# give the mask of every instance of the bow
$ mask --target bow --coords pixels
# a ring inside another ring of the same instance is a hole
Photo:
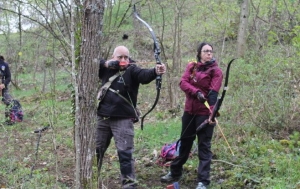
[[[134,6],[134,16],[146,26],[149,30],[152,36],[154,43],[154,55],[156,60],[156,64],[161,64],[161,61],[159,56],[160,54],[160,50],[158,42],[154,33],[152,29],[144,20],[139,17],[137,12],[136,11],[135,4]],[[146,116],[148,114],[153,110],[157,103],[160,95],[161,84],[162,82],[162,77],[161,75],[157,75],[156,80],[156,87],[157,93],[155,101],[151,109],[141,117],[141,128],[143,131],[143,123],[144,119]]]
[[[215,116],[216,118],[219,113],[218,112],[221,106],[225,96],[226,92],[228,89],[229,72],[231,64],[235,59],[232,59],[228,64],[226,71],[226,74],[224,86],[221,97],[217,99],[217,101],[210,116],[210,120],[214,122],[215,122]],[[197,127],[196,132],[196,133],[202,129],[209,125],[209,124],[208,120],[205,120],[201,125]]]

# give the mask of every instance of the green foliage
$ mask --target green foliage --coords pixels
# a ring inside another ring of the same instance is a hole
[[[295,152],[296,154],[300,154],[299,150],[300,146],[300,133],[298,132],[294,132],[292,133],[294,134],[290,135],[290,139],[289,148]]]
[[[211,188],[242,188],[271,189],[276,188],[295,189],[300,187],[299,176],[299,119],[299,80],[300,70],[299,63],[300,50],[299,24],[300,16],[297,1],[259,1],[253,0],[250,9],[248,42],[248,50],[245,58],[236,60],[232,65],[230,73],[229,89],[220,112],[219,122],[224,134],[216,126],[212,150],[214,154],[211,173]],[[69,47],[65,47],[49,36],[47,32],[39,28],[28,32],[23,32],[22,47],[19,47],[19,34],[0,34],[1,51],[12,65],[12,74],[19,73],[18,85],[21,90],[17,90],[11,85],[11,93],[21,101],[25,114],[25,121],[12,126],[0,125],[0,140],[3,148],[0,154],[0,185],[4,184],[6,188],[71,188],[74,181],[74,143],[73,139],[74,115],[74,90],[71,76],[68,72],[69,67],[62,63],[70,60],[64,51],[70,51]],[[169,60],[178,59],[184,61],[194,59],[197,44],[202,41],[207,41],[213,44],[216,51],[215,56],[225,74],[226,64],[235,54],[237,30],[239,19],[239,1],[233,0],[225,1],[206,1],[202,0],[184,1],[145,1],[137,3],[138,12],[153,28],[162,47],[162,52],[170,69],[173,63]],[[162,145],[179,140],[181,129],[180,114],[171,115],[168,110],[168,81],[164,76],[161,99],[156,109],[147,118],[144,123],[144,131],[140,130],[139,122],[136,125],[135,152],[137,175],[141,188],[166,188],[159,181],[159,176],[167,172],[168,168],[156,165],[156,154],[160,152]],[[147,28],[134,22],[130,1],[108,1],[115,4],[107,5],[103,25],[101,48],[101,56],[109,57],[114,45],[124,44],[130,48],[131,53],[137,61],[153,62],[153,42]],[[116,151],[112,141],[106,155],[101,176],[103,186],[113,186],[119,189],[119,165]],[[195,153],[184,166],[184,177],[180,184],[183,189],[191,188],[195,183],[198,159]],[[149,84],[141,88],[139,98],[140,108],[148,110],[155,93],[155,84]],[[37,160],[35,155],[37,136],[32,131],[47,124],[51,125],[51,129],[42,135]],[[77,25],[75,36],[76,65],[80,60],[80,37],[81,25]],[[182,105],[185,99],[182,91],[178,97]],[[129,40],[125,41],[121,39],[123,34],[130,34]],[[32,165],[34,165],[33,178],[29,179]],[[19,72],[17,67],[23,64],[23,72]],[[54,84],[53,66],[57,71]],[[176,45],[180,45],[179,51],[174,51]],[[18,53],[21,48],[23,55],[19,58]],[[0,112],[4,112],[4,106],[0,106]],[[153,67],[152,63],[144,67]],[[97,171],[93,165],[93,174]],[[184,69],[185,63],[179,69]],[[229,147],[233,150],[234,157]]]
[[[293,46],[296,47],[298,56],[300,56],[300,36],[299,34],[300,30],[300,26],[295,26],[294,30],[293,28],[293,34],[294,32],[295,36],[292,41]]]
[[[218,159],[213,162],[213,177],[216,179],[225,181],[220,185],[224,188],[230,188],[234,186],[234,188],[272,188],[276,187],[287,188],[296,188],[299,176],[295,168],[300,166],[298,161],[299,159],[298,155],[289,150],[288,146],[283,146],[280,142],[269,137],[266,138],[266,133],[256,131],[254,136],[250,136],[253,131],[249,131],[249,126],[245,127],[240,127],[235,129],[235,135],[239,138],[243,138],[237,141],[231,140],[230,133],[224,133],[231,145],[237,142],[239,144],[233,148],[237,151],[236,156],[230,157],[229,154],[222,154],[222,150],[218,150],[220,145],[215,145],[214,150],[217,154]],[[221,164],[220,160],[227,159],[234,164]],[[243,129],[245,133],[241,135],[239,131]],[[222,170],[221,174],[218,170]]]
[[[290,135],[287,145],[271,137],[272,133],[267,132],[256,126],[261,122],[266,123],[266,121],[258,118],[270,116],[276,110],[276,115],[280,114],[276,102],[283,110],[285,104],[268,96],[268,102],[265,96],[257,93],[267,93],[274,90],[273,96],[281,93],[287,87],[285,75],[280,70],[286,70],[290,65],[289,61],[279,64],[273,65],[275,60],[280,61],[279,56],[262,64],[246,63],[252,59],[241,59],[233,63],[230,80],[230,88],[226,97],[219,122],[226,138],[235,155],[233,157],[218,126],[215,130],[215,135],[213,139],[213,149],[214,157],[211,174],[212,178],[211,188],[280,188],[295,189],[299,181],[299,132]],[[0,152],[0,176],[4,176],[6,187],[48,188],[69,188],[68,180],[74,176],[73,131],[73,121],[68,119],[71,105],[71,89],[65,84],[71,76],[63,72],[58,72],[57,79],[56,93],[51,95],[51,87],[47,85],[45,93],[40,92],[40,87],[43,83],[33,79],[29,74],[21,75],[27,85],[27,91],[12,90],[13,94],[20,98],[25,111],[25,122],[9,127],[1,126],[0,134],[4,152]],[[167,172],[168,168],[157,166],[155,162],[162,146],[166,143],[170,143],[179,140],[181,129],[181,121],[180,116],[171,117],[166,111],[157,111],[150,114],[144,123],[144,130],[140,130],[140,124],[136,123],[135,144],[135,154],[138,180],[142,188],[161,188],[166,187],[159,182],[159,176]],[[119,164],[113,141],[106,154],[105,162],[103,166],[101,177],[104,186],[110,186],[112,181],[117,183],[119,172]],[[187,189],[194,185],[198,163],[197,155],[195,153],[187,162],[184,167],[185,174],[180,184],[181,188]],[[37,136],[30,133],[33,129],[49,123],[53,124],[53,128],[43,135],[40,142],[37,161],[35,155]],[[148,87],[139,95],[149,98],[154,95],[154,89],[151,93]],[[269,113],[260,112],[255,114],[254,108],[251,103],[266,109]],[[270,73],[274,73],[277,78],[276,82],[265,83],[262,81],[269,81]],[[29,179],[30,171],[33,164],[36,163],[32,173],[34,178]],[[256,122],[248,121],[247,116],[255,116]],[[258,62],[259,58],[254,54],[249,56]],[[267,107],[271,99],[273,109]],[[153,178],[150,187],[148,178]],[[42,74],[38,74],[35,78],[42,78]],[[260,99],[259,101],[254,98],[258,95]],[[119,187],[119,182],[113,186]],[[241,99],[247,101],[240,103]],[[26,85],[22,81],[21,86]],[[243,115],[243,111],[249,114]],[[261,124],[262,129],[266,126]],[[248,102],[250,105],[244,106]]]
[[[284,129],[289,130],[297,129],[297,122],[291,119],[294,114],[295,101],[296,99],[294,95],[295,93],[292,81],[299,74],[298,70],[294,73],[296,66],[294,57],[288,57],[283,50],[278,48],[271,51],[252,52],[248,54],[247,59],[240,59],[233,63],[231,72],[230,83],[232,87],[230,91],[232,95],[229,100],[235,103],[230,108],[230,112],[237,116],[233,118],[240,121],[245,120],[252,120],[255,125],[273,132],[278,133]]]
[[[45,92],[40,91],[41,87],[44,83],[40,82],[43,75],[37,74],[36,77],[39,80],[34,80],[31,74],[26,74],[22,75],[23,80],[20,85],[28,90],[20,91],[11,89],[11,93],[15,98],[19,99],[22,105],[24,113],[24,121],[16,124],[9,127],[3,124],[4,116],[1,114],[1,121],[0,140],[4,149],[0,153],[0,177],[3,176],[5,181],[0,180],[0,185],[5,187],[28,188],[53,188],[66,188],[66,185],[55,179],[60,176],[62,180],[64,175],[52,174],[59,169],[57,165],[59,161],[64,169],[69,166],[73,167],[73,156],[66,157],[65,155],[72,151],[73,145],[72,128],[72,123],[68,118],[70,103],[70,92],[65,84],[70,76],[64,72],[57,72],[58,85],[54,91],[50,82],[45,87]],[[46,125],[51,125],[50,131],[43,133],[39,142],[37,134],[31,132]],[[4,111],[4,106],[0,106],[2,114]],[[64,130],[63,135],[57,135]],[[31,179],[30,175],[34,176]]]

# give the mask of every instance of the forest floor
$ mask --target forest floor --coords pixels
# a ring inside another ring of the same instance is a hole
[[[54,134],[51,128],[40,135],[35,133],[28,133],[27,137],[24,138],[23,127],[28,124],[25,120],[24,123],[17,123],[11,126],[1,125],[2,129],[12,133],[7,135],[0,135],[0,141],[2,150],[0,152],[0,157],[4,156],[9,157],[10,161],[16,162],[11,167],[7,167],[8,174],[20,174],[22,168],[27,168],[27,171],[23,172],[24,174],[17,177],[18,179],[15,184],[24,182],[32,176],[36,177],[45,173],[56,176],[57,181],[59,182],[67,188],[73,188],[75,185],[74,180],[75,174],[75,163],[74,159],[75,155],[73,150],[63,145],[58,145],[53,150],[53,141],[48,137]],[[166,188],[168,184],[160,182],[160,177],[168,173],[169,166],[162,166],[156,163],[157,159],[155,159],[153,154],[146,150],[143,152],[134,153],[136,162],[135,166],[137,179],[139,183],[138,188],[142,189],[155,188]],[[112,142],[105,156],[100,178],[100,187],[96,187],[94,188],[113,189],[121,188],[119,164],[113,141]],[[185,175],[180,182],[180,187],[183,189],[193,188],[197,185],[196,178],[196,170],[190,170],[186,169]],[[0,186],[6,186],[7,179],[4,175],[0,175]],[[52,158],[46,158],[44,153],[49,154],[49,151],[56,159],[54,163]],[[96,167],[94,163],[93,170],[96,174]],[[191,159],[196,159],[198,156],[192,156]]]

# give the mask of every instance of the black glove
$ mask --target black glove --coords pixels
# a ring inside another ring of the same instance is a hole
[[[197,93],[197,97],[199,101],[204,103],[207,99],[205,98],[203,94],[199,91]]]
[[[120,65],[118,64],[121,63],[117,60],[115,61],[109,61],[107,64],[108,68],[113,69],[120,69]]]

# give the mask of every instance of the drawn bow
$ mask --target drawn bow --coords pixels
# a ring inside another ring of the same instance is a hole
[[[215,117],[217,117],[218,113],[219,110],[221,106],[225,96],[226,92],[228,89],[229,72],[231,64],[235,59],[232,59],[228,64],[226,71],[226,74],[224,86],[221,97],[218,98],[216,103],[210,116],[210,120],[214,122],[215,122]],[[201,125],[197,127],[196,132],[197,133],[202,129],[209,125],[209,121],[207,120],[205,120]]]
[[[149,30],[152,36],[154,43],[154,55],[156,60],[156,64],[161,64],[161,61],[159,56],[161,51],[160,50],[158,42],[154,33],[152,29],[149,24],[147,24],[144,20],[139,17],[137,11],[136,13],[136,8],[134,4],[134,16],[146,26]],[[144,119],[146,116],[148,114],[154,109],[158,101],[160,94],[161,85],[162,81],[162,77],[161,75],[157,75],[156,80],[156,87],[157,93],[155,101],[151,109],[141,117],[141,128],[143,131],[143,123]]]

